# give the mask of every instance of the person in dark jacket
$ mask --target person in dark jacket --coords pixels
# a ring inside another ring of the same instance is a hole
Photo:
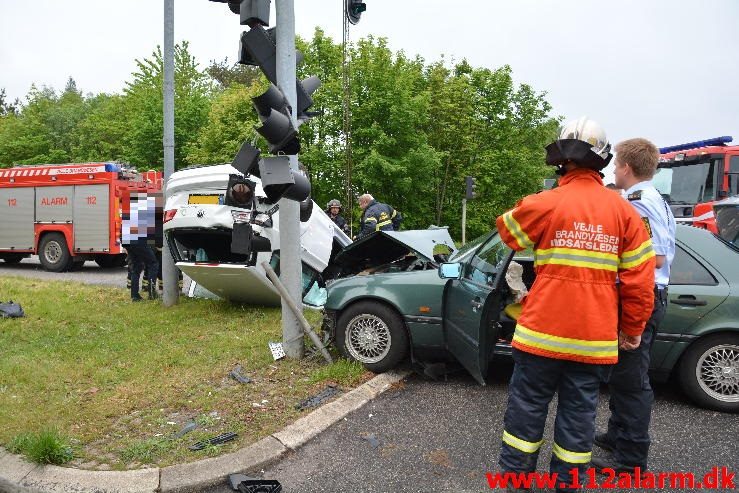
[[[361,220],[361,229],[358,235],[358,239],[375,231],[394,231],[400,229],[400,225],[402,221],[402,215],[389,205],[376,201],[371,194],[365,194],[359,197],[359,205],[363,212]]]
[[[336,199],[334,199],[328,202],[326,212],[330,218],[345,234],[350,235],[350,230],[349,226],[346,220],[340,215],[342,207],[340,201]]]
[[[153,247],[155,241],[156,219],[155,220],[157,198],[154,194],[150,195],[136,192],[130,196],[128,210],[123,214],[122,229],[122,244],[126,249],[131,267],[130,277],[131,281],[130,289],[132,301],[138,301],[142,299],[139,292],[139,282],[141,273],[145,268],[148,281],[148,293],[150,299],[157,299],[156,281],[159,265]]]

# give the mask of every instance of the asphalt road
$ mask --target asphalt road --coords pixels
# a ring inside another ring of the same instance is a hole
[[[125,267],[120,268],[106,269],[101,268],[93,261],[89,261],[85,262],[81,270],[73,272],[68,272],[56,273],[43,270],[37,256],[24,259],[18,264],[10,264],[0,261],[0,276],[17,276],[49,280],[61,280],[76,281],[91,284],[115,286],[125,288],[126,286],[127,271]]]
[[[485,387],[478,386],[467,374],[458,373],[444,381],[431,381],[413,375],[402,389],[389,391],[331,428],[304,447],[263,472],[261,477],[280,480],[284,493],[337,492],[474,492],[489,491],[484,473],[496,470],[502,431],[502,419],[506,405],[510,364],[500,363],[493,367],[493,382]],[[650,466],[651,471],[692,471],[701,477],[714,466],[727,465],[739,471],[739,415],[724,414],[696,408],[672,385],[657,386],[652,425],[653,441]],[[553,415],[549,416],[545,437],[546,441],[540,456],[539,471],[547,471],[551,447]],[[599,405],[598,426],[604,428],[607,418],[607,395],[603,391]],[[224,486],[211,489],[209,493],[226,493],[230,488]],[[647,491],[622,489],[617,491]],[[661,491],[679,491],[673,488]]]
[[[437,382],[413,375],[402,388],[389,391],[335,425],[307,445],[261,473],[261,477],[280,480],[284,493],[339,492],[472,492],[489,491],[484,473],[496,470],[511,365],[503,362],[492,366],[492,383],[483,388],[462,371]],[[739,415],[718,413],[694,407],[673,384],[656,386],[656,399],[651,426],[653,441],[650,459],[651,471],[690,471],[701,477],[714,466],[727,465],[739,472]],[[93,262],[86,262],[82,270],[77,272],[53,273],[43,271],[36,256],[15,265],[0,263],[0,276],[10,275],[55,280],[69,280],[95,284],[126,287],[126,268],[102,269]],[[538,470],[546,472],[551,448],[553,413],[549,419]],[[604,428],[607,418],[607,394],[602,392],[597,425]],[[208,493],[224,493],[231,490],[226,485],[211,489]]]

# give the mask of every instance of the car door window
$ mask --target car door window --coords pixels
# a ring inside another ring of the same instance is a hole
[[[670,285],[716,285],[717,281],[711,273],[698,261],[684,250],[678,246],[670,270]]]
[[[492,287],[501,268],[505,263],[508,257],[512,251],[505,243],[501,241],[499,236],[496,235],[483,245],[471,259],[465,271],[465,278]]]

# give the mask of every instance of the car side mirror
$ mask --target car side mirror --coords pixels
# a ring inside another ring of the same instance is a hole
[[[445,279],[458,279],[461,277],[462,267],[462,263],[443,263],[439,265],[438,273],[440,278]]]

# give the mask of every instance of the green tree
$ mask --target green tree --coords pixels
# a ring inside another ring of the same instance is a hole
[[[314,106],[308,110],[319,115],[300,126],[301,150],[300,161],[304,164],[311,178],[313,198],[320,204],[326,204],[330,199],[338,198],[345,203],[345,161],[343,127],[342,53],[342,46],[336,43],[320,29],[316,28],[312,39],[308,41],[298,39],[296,43],[299,50],[304,53],[304,61],[298,68],[298,78],[303,79],[313,75],[318,76],[322,83],[320,88],[313,94]]]
[[[5,88],[0,88],[0,117],[10,114],[16,114],[19,109],[21,105],[19,99],[17,99],[12,103],[7,100],[7,96]]]
[[[60,163],[70,162],[72,148],[77,137],[76,127],[87,111],[87,106],[74,81],[70,78],[64,91],[59,96],[52,88],[44,87],[39,90],[33,85],[27,96],[27,102],[18,114],[8,114],[2,117],[4,122],[0,129],[0,162],[5,165],[16,164]]]
[[[129,128],[124,138],[124,156],[127,161],[136,166],[161,169],[163,165],[163,60],[161,48],[157,47],[150,58],[136,61],[138,71],[132,74],[133,80],[126,83],[124,92],[125,104],[130,115]],[[175,46],[175,168],[184,163],[185,150],[206,121],[209,109],[212,87],[209,79],[203,72],[199,71],[197,63],[188,50],[189,46],[186,41]]]
[[[191,144],[187,145],[185,151],[186,155],[185,160],[188,164],[206,164],[231,162],[243,143],[245,139],[253,140],[257,135],[254,128],[259,122],[252,105],[251,98],[261,92],[259,83],[255,83],[249,87],[238,84],[233,84],[213,98],[205,124],[200,128],[197,136]]]
[[[425,228],[434,220],[434,185],[432,177],[441,164],[441,154],[430,145],[425,129],[429,126],[430,99],[424,76],[424,62],[421,58],[410,59],[402,52],[393,54],[387,45],[387,40],[370,38],[359,41],[352,50],[351,69],[352,108],[353,190],[357,193],[370,192],[380,201],[388,203],[403,213],[405,228]]]
[[[124,161],[126,156],[124,139],[130,128],[129,120],[131,119],[130,111],[123,96],[115,94],[111,95],[102,93],[87,99],[89,109],[84,119],[79,122],[77,129],[77,138],[72,151],[73,161],[77,162],[96,161]]]

